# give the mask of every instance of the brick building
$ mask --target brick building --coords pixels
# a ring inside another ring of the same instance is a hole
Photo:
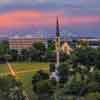
[[[43,38],[35,37],[36,38],[30,37],[12,37],[14,38],[9,38],[8,42],[9,40],[9,47],[10,49],[14,49],[18,50],[25,49],[32,47],[32,44],[36,42],[44,42],[44,39]]]

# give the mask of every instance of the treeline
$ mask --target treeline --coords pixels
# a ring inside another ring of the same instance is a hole
[[[21,61],[19,62],[25,61],[30,62],[34,61],[45,62],[55,62],[56,60],[55,44],[54,41],[48,41],[48,47],[46,47],[44,43],[40,42],[37,42],[33,44],[31,48],[23,49],[11,49],[9,48],[9,44],[6,42],[4,42],[0,43],[0,60],[1,62],[6,60],[11,61]],[[66,53],[62,52],[61,51],[60,57],[61,55],[61,61],[65,61],[68,56]]]

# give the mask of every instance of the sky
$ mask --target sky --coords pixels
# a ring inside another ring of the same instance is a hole
[[[75,35],[90,36],[100,36],[100,0],[0,0],[0,36],[4,35],[17,34],[30,34],[41,33],[54,34],[56,30],[56,16],[58,16],[59,17],[60,29],[61,32],[67,34]]]

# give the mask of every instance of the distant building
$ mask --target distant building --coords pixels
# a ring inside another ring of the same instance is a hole
[[[91,47],[95,48],[100,46],[100,38],[81,38],[77,40],[82,42],[82,40],[85,44],[86,42],[88,46]]]
[[[31,47],[32,47],[33,43],[38,42],[44,41],[44,39],[42,38],[37,37],[39,38],[36,37],[36,38],[31,37],[12,37],[14,38],[9,38],[8,40],[9,44],[9,48],[12,49],[20,50],[23,49],[27,49]]]

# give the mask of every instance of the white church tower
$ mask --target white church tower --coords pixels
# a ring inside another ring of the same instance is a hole
[[[56,58],[55,71],[51,73],[51,74],[50,78],[54,78],[58,81],[59,81],[58,72],[58,70],[57,70],[60,65],[60,38],[59,25],[59,21],[57,16],[56,27],[56,38],[55,42],[56,50]]]

